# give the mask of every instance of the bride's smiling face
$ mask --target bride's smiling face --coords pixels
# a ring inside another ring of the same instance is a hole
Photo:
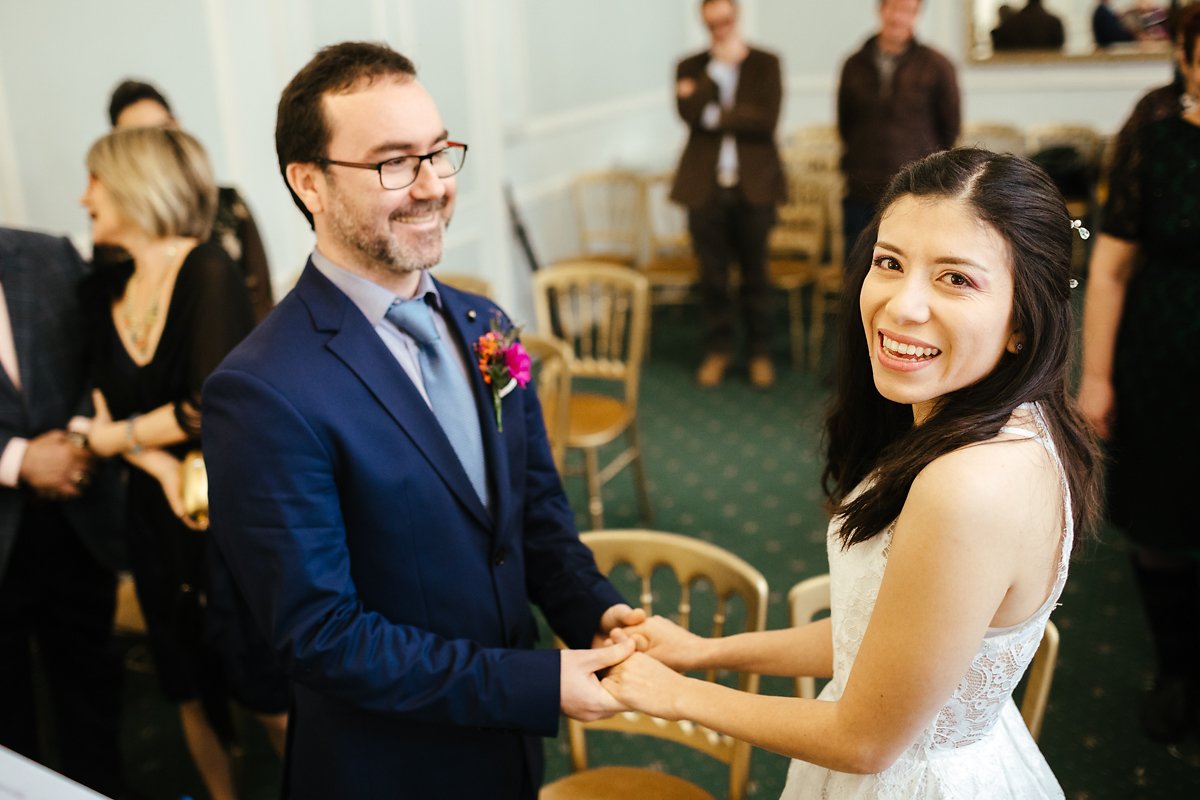
[[[926,418],[939,398],[977,382],[991,373],[1007,352],[1016,352],[1020,340],[1013,328],[1013,267],[1008,245],[995,229],[979,220],[968,205],[954,198],[904,196],[895,201],[882,216],[870,268],[860,292],[860,307],[876,389],[889,400],[912,405],[917,423]]]

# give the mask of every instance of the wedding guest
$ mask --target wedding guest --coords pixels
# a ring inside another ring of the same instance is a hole
[[[1188,21],[1200,13],[1200,4],[1194,4],[1180,10],[1173,10],[1169,18],[1173,47],[1171,61],[1174,65],[1174,74],[1171,83],[1149,90],[1140,97],[1113,140],[1107,166],[1110,173],[1123,168],[1128,163],[1137,132],[1146,124],[1181,114],[1195,107],[1198,97],[1189,92],[1182,71],[1184,59],[1182,30],[1187,26]],[[1110,238],[1102,230],[1093,246],[1091,258],[1105,257],[1103,251],[1109,244]],[[1105,175],[1105,185],[1111,184],[1111,175]]]
[[[699,266],[704,357],[696,373],[697,385],[708,389],[720,384],[733,359],[739,316],[745,332],[749,383],[760,390],[772,387],[776,379],[772,356],[772,298],[767,272],[767,239],[776,217],[776,205],[786,197],[785,177],[774,138],[782,100],[782,73],[778,55],[747,44],[740,33],[736,0],[702,0],[700,12],[711,39],[708,48],[677,63],[675,91],[677,111],[688,128],[688,138],[676,172],[670,198],[687,208],[689,232]],[[731,263],[736,262],[740,280],[736,295],[731,286]]]
[[[1109,0],[1098,0],[1094,9],[1091,22],[1094,42],[1097,48],[1104,48],[1116,43],[1123,43],[1136,41],[1136,37],[1133,31],[1129,30],[1120,17],[1112,10]]]
[[[78,289],[87,267],[68,239],[0,226],[0,615],[0,745],[38,762],[50,764],[67,777],[109,797],[126,796],[119,746],[122,670],[112,637],[117,571],[125,563],[117,514],[119,495],[115,473],[97,466],[78,435],[67,430],[87,403],[88,358],[87,333],[81,319]],[[49,713],[38,707],[43,693]],[[35,652],[41,675],[34,671]]]
[[[210,235],[211,240],[222,247],[241,271],[256,321],[261,321],[274,305],[273,291],[265,248],[250,209],[235,187],[218,187],[217,207]],[[112,129],[148,126],[180,127],[168,101],[157,87],[145,82],[128,79],[119,83],[111,95],[108,111]]]
[[[961,127],[961,102],[955,67],[945,55],[915,39],[914,31],[922,0],[878,0],[879,30],[843,63],[837,94],[837,126],[843,149],[841,166],[846,185],[843,206],[843,233],[847,252],[878,209],[880,199],[890,180],[904,164],[955,144]]]
[[[1083,366],[1077,402],[1107,444],[1109,518],[1132,544],[1132,565],[1153,645],[1156,668],[1155,687],[1141,700],[1140,723],[1145,736],[1162,743],[1177,742],[1200,724],[1200,555],[1200,514],[1192,500],[1193,472],[1178,465],[1190,463],[1200,445],[1200,431],[1189,394],[1178,387],[1200,381],[1200,362],[1194,342],[1200,331],[1200,227],[1196,224],[1200,200],[1200,109],[1194,100],[1164,118],[1142,124],[1129,132],[1128,147],[1113,166],[1102,231],[1090,259],[1084,310]],[[1179,69],[1188,97],[1200,97],[1200,6],[1192,5],[1180,19]]]
[[[455,141],[409,59],[381,44],[346,42],[322,48],[285,86],[277,110],[276,145],[280,170],[295,202],[315,230],[315,249],[294,290],[225,360],[204,385],[203,444],[210,477],[212,533],[260,626],[290,666],[295,692],[285,771],[289,798],[373,797],[535,799],[542,780],[542,737],[556,734],[561,712],[579,719],[597,719],[622,709],[600,686],[594,672],[630,655],[629,644],[587,650],[614,626],[642,621],[600,572],[579,535],[551,455],[536,392],[521,382],[511,322],[493,302],[436,281],[429,272],[439,262],[468,145]],[[535,648],[538,630],[532,604],[571,649]],[[494,324],[503,336],[507,375],[481,372],[496,347]]]
[[[228,699],[232,696],[259,715],[277,747],[282,749],[288,699],[286,679],[264,660],[243,665],[255,682],[230,684],[227,653],[204,640],[207,610],[236,602],[219,594],[210,583],[210,537],[192,528],[184,511],[181,487],[181,457],[199,444],[202,381],[254,324],[238,269],[223,250],[208,240],[217,198],[209,162],[200,144],[187,133],[166,126],[120,129],[95,141],[87,155],[89,182],[81,201],[91,217],[93,240],[120,247],[131,256],[130,268],[99,271],[84,292],[91,302],[96,414],[88,433],[89,447],[99,458],[122,457],[130,464],[126,526],[131,567],[161,687],[178,708],[188,748],[212,798],[236,796],[225,742],[231,736]]]
[[[826,487],[834,513],[827,536],[833,617],[800,627],[706,640],[660,617],[612,634],[617,641],[631,635],[643,650],[613,669],[602,683],[621,703],[663,718],[687,719],[793,758],[783,797],[1060,797],[1064,795],[1011,699],[1064,588],[1071,550],[1098,517],[1100,458],[1089,429],[1067,396],[1072,324],[1070,273],[1072,224],[1061,196],[1046,173],[1026,159],[971,148],[938,152],[901,170],[853,256],[841,328],[836,395],[826,425]],[[712,668],[832,678],[818,700],[750,695],[674,672]]]
[[[994,50],[1037,49],[1061,49],[1065,41],[1065,30],[1061,19],[1045,9],[1041,0],[1027,0],[1026,5],[1005,18],[998,27],[991,32]]]

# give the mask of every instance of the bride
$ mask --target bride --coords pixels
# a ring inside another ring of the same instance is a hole
[[[915,161],[897,175],[851,261],[841,326],[838,386],[826,425],[825,484],[834,512],[828,536],[832,617],[796,628],[705,640],[658,616],[613,635],[637,640],[640,652],[612,670],[602,683],[623,705],[668,719],[688,719],[793,758],[783,797],[1008,798],[1063,797],[1062,791],[1010,698],[1039,644],[1043,628],[1063,589],[1076,531],[1089,531],[1099,514],[1100,460],[1094,438],[1069,401],[1071,223],[1059,192],[1041,169],[1018,157],[960,148]],[[832,678],[817,700],[751,695],[676,673],[708,668]]]

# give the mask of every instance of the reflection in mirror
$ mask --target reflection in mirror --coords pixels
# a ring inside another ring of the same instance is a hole
[[[972,61],[1042,61],[1068,59],[1160,59],[1170,54],[1167,20],[1172,5],[1187,5],[1195,0],[965,0],[968,14],[968,58]]]

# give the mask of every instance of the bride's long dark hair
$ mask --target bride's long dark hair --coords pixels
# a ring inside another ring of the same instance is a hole
[[[1038,402],[1063,464],[1072,500],[1077,545],[1095,527],[1101,508],[1101,455],[1094,435],[1068,394],[1074,317],[1070,300],[1072,226],[1061,194],[1044,170],[1023,158],[969,147],[939,152],[906,166],[892,181],[871,224],[855,244],[849,262],[839,324],[839,356],[835,392],[825,426],[826,462],[822,481],[833,512],[842,518],[841,533],[844,547],[867,540],[884,531],[898,517],[916,475],[937,457],[968,445],[992,439],[1021,402]],[[875,388],[869,359],[863,357],[865,344],[859,301],[882,215],[903,196],[953,199],[963,203],[1006,240],[1012,257],[1014,327],[1024,338],[1020,353],[1005,353],[996,368],[982,380],[942,397],[927,420],[915,427],[911,406],[886,400]],[[870,474],[872,483],[848,503],[850,492]]]

